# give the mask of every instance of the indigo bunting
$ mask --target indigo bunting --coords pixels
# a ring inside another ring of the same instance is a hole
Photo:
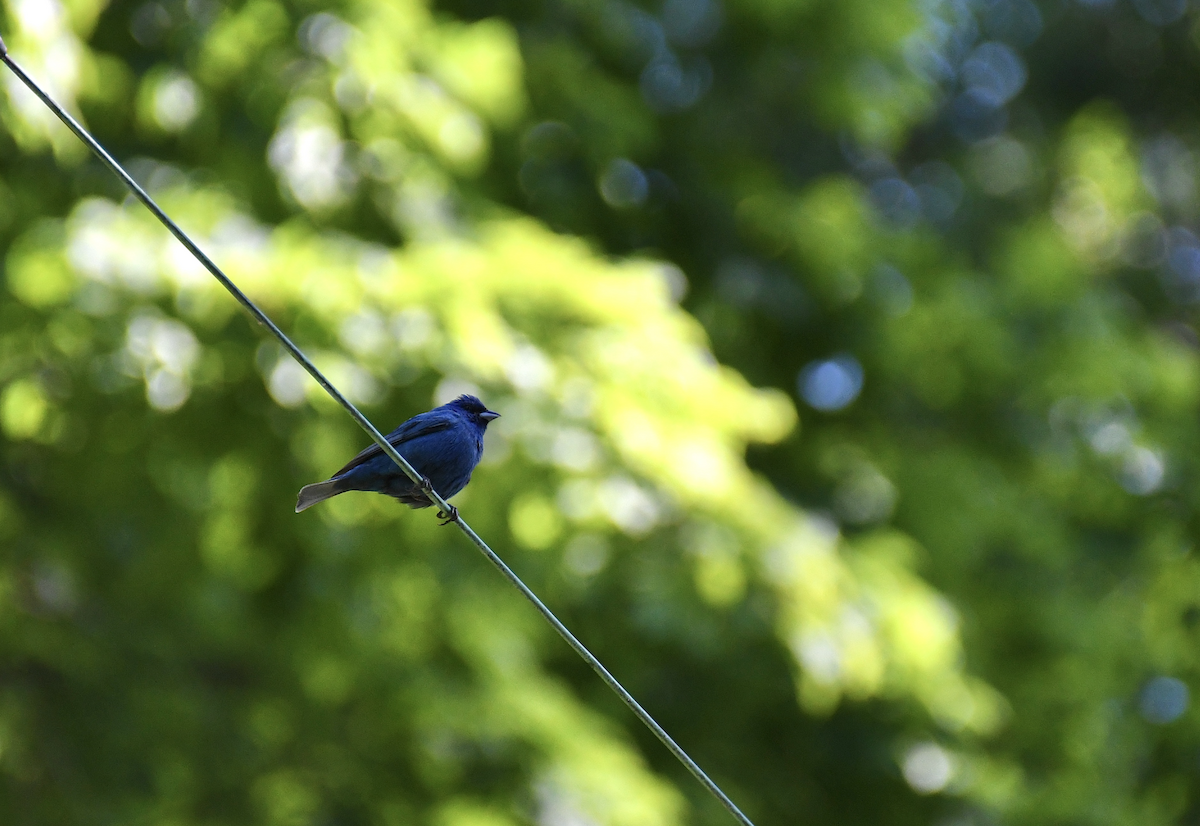
[[[462,395],[453,401],[408,419],[385,438],[393,445],[444,499],[449,499],[465,487],[482,456],[484,433],[488,424],[501,415],[487,409],[479,399],[470,395]],[[306,486],[299,491],[296,513],[346,491],[372,491],[389,495],[414,508],[429,507],[432,503],[420,485],[414,483],[375,443],[361,452],[328,480]],[[450,505],[450,513],[438,512],[445,524],[458,518],[457,509]]]

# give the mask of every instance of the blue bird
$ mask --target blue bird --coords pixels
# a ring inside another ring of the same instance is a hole
[[[487,409],[479,399],[471,395],[462,395],[453,401],[409,419],[387,436],[387,440],[430,482],[434,491],[447,500],[465,487],[482,456],[484,433],[488,424],[501,415]],[[356,456],[328,480],[306,486],[299,491],[296,512],[300,512],[322,501],[347,491],[371,491],[389,495],[414,508],[429,507],[432,503],[420,486],[412,482],[377,444],[372,444]],[[437,514],[447,523],[458,519],[457,509],[450,505],[450,512]]]

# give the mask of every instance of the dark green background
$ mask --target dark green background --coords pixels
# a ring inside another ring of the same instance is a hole
[[[80,116],[110,150],[384,430],[455,393],[473,389],[501,413],[461,512],[758,824],[1190,824],[1200,819],[1200,743],[1191,691],[1199,664],[1200,570],[1195,558],[1200,393],[1198,196],[1200,16],[1186,0],[665,0],[282,2],[5,0],[2,32],[13,56]],[[366,441],[93,158],[6,74],[0,140],[0,624],[0,822],[7,824],[432,824],[436,826],[721,824],[732,822],[455,530],[380,497],[351,494],[295,516],[294,491],[337,468]]]

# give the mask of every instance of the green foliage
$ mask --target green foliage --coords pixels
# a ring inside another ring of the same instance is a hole
[[[1171,823],[1195,818],[1198,568],[1192,548],[1200,371],[1194,319],[1200,263],[1194,124],[1181,113],[1195,58],[1195,14],[1148,2],[1106,4],[728,1],[479,3],[468,0],[169,2],[6,0],[4,36],[15,58],[89,124],[178,221],[382,429],[468,389],[504,415],[490,430],[484,462],[457,502],[466,517],[761,826],[778,822]],[[365,440],[338,409],[29,94],[6,81],[0,168],[0,818],[4,823],[431,824],[442,826],[728,823],[726,815],[455,531],[380,496],[346,495],[296,516],[294,491],[341,465]]]

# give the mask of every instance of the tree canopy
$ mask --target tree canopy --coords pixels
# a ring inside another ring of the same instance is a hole
[[[1183,0],[3,0],[0,30],[13,58],[54,93],[382,430],[465,391],[504,415],[489,428],[484,461],[456,503],[466,517],[759,826],[774,824],[1176,824],[1200,816],[1200,716],[1189,698],[1200,670],[1200,566],[1195,555],[1200,389],[1198,194],[1200,13]],[[384,497],[350,493],[295,515],[295,491],[332,473],[367,442],[363,434],[45,108],[5,70],[0,135],[0,819],[7,824],[669,826],[732,821],[456,531]]]

